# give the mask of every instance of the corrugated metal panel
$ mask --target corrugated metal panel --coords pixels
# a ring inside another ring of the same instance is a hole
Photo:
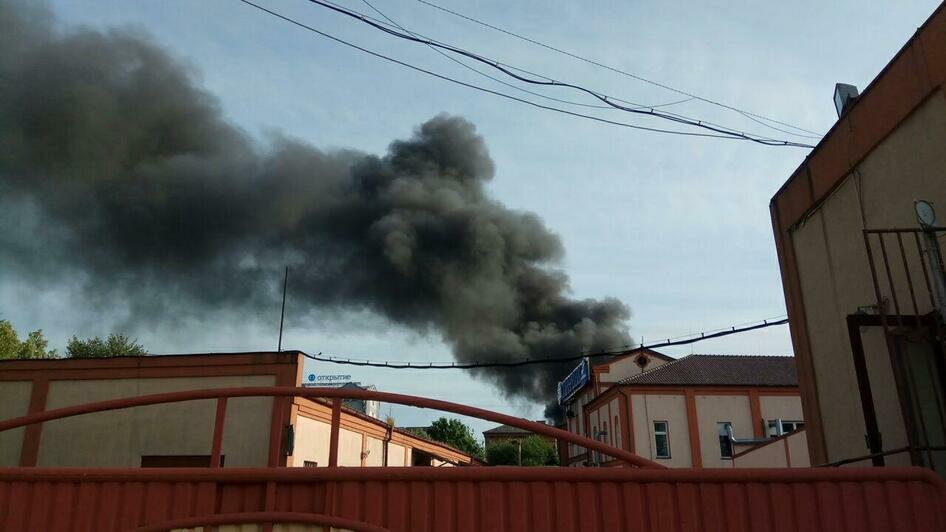
[[[596,532],[627,531],[786,531],[825,532],[865,530],[927,532],[946,530],[946,482],[928,471],[914,468],[752,470],[663,470],[658,469],[498,468],[362,468],[105,470],[22,468],[0,470],[0,529],[14,531],[126,531],[190,517],[209,518],[223,513],[254,520],[254,513],[270,511],[284,519],[313,514],[371,525],[371,529],[412,532],[442,532],[540,530]]]

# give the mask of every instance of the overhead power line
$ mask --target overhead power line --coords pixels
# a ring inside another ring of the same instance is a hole
[[[823,134],[785,122],[754,113],[682,90],[600,62],[502,28],[467,15],[446,8],[425,0],[416,0],[420,3],[449,14],[466,20],[526,42],[533,44],[572,58],[657,87],[709,104],[739,113],[749,119],[774,130],[807,138],[820,139]],[[768,124],[762,121],[782,125],[811,135],[803,135],[787,131]]]
[[[765,145],[810,148],[815,146],[748,133],[702,120],[691,118],[676,114],[659,111],[652,108],[630,107],[617,103],[618,99],[580,85],[554,80],[545,76],[539,76],[543,79],[530,78],[516,73],[499,61],[454,46],[400,31],[370,18],[356,11],[321,0],[307,0],[310,2],[354,19],[400,39],[438,48],[484,64],[524,83],[541,86],[553,86],[573,89],[588,94],[610,107],[630,113],[651,116],[692,127],[708,130],[732,139],[749,141]]]
[[[616,110],[612,107],[607,105],[579,102],[561,99],[527,89],[507,82],[473,67],[466,63],[446,53],[437,47],[428,45],[430,49],[449,60],[481,76],[521,92],[543,98],[548,100],[586,108],[605,109]],[[381,11],[367,0],[362,0],[366,5],[393,26],[398,28],[414,36],[419,37],[443,44],[445,44],[428,36],[406,28]],[[686,98],[658,104],[642,104],[614,98],[616,100],[640,108],[663,108],[691,101],[694,98]],[[346,8],[328,0],[322,0],[333,6],[349,10],[373,21],[382,24],[386,24],[379,19],[369,16],[350,8]],[[511,69],[552,81],[551,78],[546,78],[540,74],[504,63],[500,64]]]
[[[760,323],[756,322],[752,325],[738,326],[681,337],[667,339],[666,341],[642,345],[632,349],[625,348],[563,357],[525,359],[510,361],[500,361],[465,363],[433,362],[396,362],[372,360],[364,360],[329,356],[320,354],[314,355],[302,354],[307,358],[317,361],[343,365],[397,369],[465,369],[488,368],[511,368],[542,364],[555,364],[575,362],[587,357],[613,356],[622,354],[634,349],[650,349],[691,344],[706,340],[728,336],[788,323],[788,317],[774,320],[764,320]]]
[[[445,81],[528,105],[537,108],[607,124],[633,129],[674,135],[737,140],[743,140],[730,135],[674,130],[637,125],[572,111],[539,103],[459,80],[411,64],[362,47],[320,30],[257,4],[249,0],[239,0],[240,2],[287,22],[336,42],[373,56],[434,77]]]

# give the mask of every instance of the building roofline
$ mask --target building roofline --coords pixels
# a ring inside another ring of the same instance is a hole
[[[942,2],[929,16],[861,92],[851,107],[836,121],[775,193],[770,201],[770,206],[774,206],[777,200],[786,194],[795,181],[804,177],[813,160],[825,155],[825,152],[840,150],[853,150],[848,155],[854,166],[868,154],[888,135],[890,130],[877,135],[868,142],[852,143],[837,147],[830,146],[837,132],[850,131],[852,119],[859,118],[865,106],[877,105],[871,100],[881,97],[876,95],[878,88],[886,79],[888,74],[905,59],[906,54],[928,33],[934,33],[930,28],[941,15],[946,16],[943,12],[946,2]],[[823,196],[814,198],[809,208],[817,205],[846,177],[847,173],[840,173]],[[924,64],[925,72],[928,81],[935,85],[929,77],[931,65]],[[911,106],[911,110],[925,99],[925,95]],[[910,112],[906,112],[900,119],[905,118]]]

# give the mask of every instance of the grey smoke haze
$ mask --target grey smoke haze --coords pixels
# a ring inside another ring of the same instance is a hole
[[[276,138],[264,145],[224,119],[216,99],[198,86],[191,71],[143,37],[131,31],[56,31],[47,12],[8,4],[0,10],[0,251],[4,273],[37,284],[53,278],[71,277],[95,302],[128,301],[138,324],[184,316],[204,316],[222,309],[238,311],[249,319],[278,304],[282,267],[291,266],[293,301],[319,309],[370,310],[401,326],[442,336],[462,362],[570,355],[628,344],[627,307],[615,299],[579,300],[568,297],[568,277],[554,266],[563,253],[562,243],[535,214],[509,209],[491,198],[485,189],[495,170],[484,142],[465,119],[440,114],[420,126],[410,139],[394,141],[382,157],[350,151],[324,151],[296,139]],[[481,369],[476,375],[490,380],[509,396],[547,402],[568,366],[542,365],[515,371]]]

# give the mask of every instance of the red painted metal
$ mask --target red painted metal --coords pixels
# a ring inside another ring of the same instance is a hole
[[[248,387],[189,390],[130,397],[72,406],[29,414],[21,417],[0,421],[0,432],[10,429],[83,414],[157,404],[222,398],[270,396],[274,397],[347,398],[373,400],[450,412],[482,419],[512,426],[568,442],[612,457],[635,467],[664,469],[664,466],[610,445],[540,423],[461,404],[407,395],[367,390],[340,388]]]
[[[330,428],[329,467],[336,467],[338,464],[338,448],[341,414],[342,401],[339,397],[332,399],[331,424]]]
[[[221,463],[221,453],[226,412],[227,402],[227,397],[221,397],[217,399],[215,417],[214,430],[212,439],[211,462],[211,467],[220,467]]]
[[[260,522],[282,522],[284,512],[330,516],[397,532],[441,532],[539,530],[595,532],[616,531],[738,531],[773,530],[821,532],[873,530],[946,531],[946,483],[932,472],[918,468],[735,470],[685,469],[484,467],[480,468],[442,468],[72,469],[20,468],[0,469],[0,530],[121,532],[151,525],[158,531],[177,518],[186,523],[220,524],[226,514],[256,514]],[[266,485],[273,485],[275,505],[271,510],[264,509]]]
[[[221,514],[211,516],[201,516],[175,519],[157,524],[139,527],[136,532],[167,532],[179,529],[188,529],[200,527],[245,524],[273,523],[314,525],[341,528],[358,532],[390,532],[389,529],[352,520],[318,514],[298,512],[247,512],[243,513]]]
[[[631,468],[528,468],[518,467],[428,468],[419,467],[299,468],[272,467],[245,469],[216,467],[160,469],[48,468],[26,467],[0,469],[0,530],[65,532],[80,531],[121,532],[135,530],[156,531],[201,526],[258,523],[268,530],[275,523],[317,524],[355,530],[403,532],[550,530],[572,532],[639,531],[664,532],[773,530],[819,532],[874,530],[946,531],[946,481],[922,468],[665,469],[631,454]],[[363,390],[267,387],[200,390],[134,397],[34,413],[0,423],[0,431],[81,414],[169,402],[218,399],[214,446],[222,443],[225,398],[256,396],[357,397],[445,410],[524,428],[622,459],[629,453],[567,432],[517,418],[442,401]]]

